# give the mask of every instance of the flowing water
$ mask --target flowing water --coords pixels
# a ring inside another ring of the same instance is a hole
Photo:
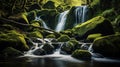
[[[113,67],[120,67],[120,60],[106,58],[104,57],[98,57],[94,56],[90,59],[92,60],[79,60],[72,57],[70,56],[72,55],[66,55],[60,54],[61,48],[62,47],[64,43],[62,42],[58,42],[55,44],[60,44],[60,46],[55,50],[53,54],[45,55],[34,55],[33,52],[39,48],[42,48],[44,43],[52,43],[51,40],[53,39],[37,39],[39,40],[43,43],[37,43],[33,42],[33,44],[36,46],[32,46],[34,47],[26,53],[25,54],[24,56],[16,58],[17,59],[12,60],[9,62],[0,62],[0,66],[1,65],[0,67],[16,67],[16,66],[19,67],[108,67],[106,66]],[[87,50],[91,51],[92,43],[84,43],[80,42],[81,45],[82,43],[81,49]]]
[[[67,15],[69,11],[69,10],[62,13],[60,13],[58,20],[58,24],[56,26],[55,31],[60,32],[58,31],[64,30],[65,22],[66,24]]]
[[[46,24],[40,17],[41,16],[37,17],[36,15],[35,20],[38,21],[42,22],[44,28],[49,29],[49,28]]]

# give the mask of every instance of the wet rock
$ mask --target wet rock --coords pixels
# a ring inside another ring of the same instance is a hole
[[[109,22],[111,21],[109,21],[103,17],[99,16],[98,16],[90,20],[88,20],[88,21],[81,24],[79,24],[73,28],[74,35],[75,33],[79,38],[80,39],[86,39],[89,34],[94,34],[99,33],[103,35],[103,36],[108,35],[114,34],[114,32],[112,24]]]
[[[39,49],[36,50],[32,53],[35,55],[45,55],[46,53],[44,49],[39,48]]]
[[[52,54],[54,50],[54,46],[48,43],[49,44],[43,44],[45,45],[41,48],[45,50],[46,54]]]
[[[2,52],[5,58],[12,57],[17,57],[22,55],[24,54],[20,51],[16,49],[11,47],[6,47],[8,48],[5,48]]]
[[[45,37],[47,38],[56,38],[54,34],[50,34]]]
[[[70,37],[67,35],[62,35],[57,39],[59,43],[60,42],[66,42],[70,40]]]
[[[89,52],[86,50],[82,50],[78,49],[80,50],[76,50],[72,53],[72,57],[79,59],[87,60],[91,59],[91,55],[90,52]]]
[[[119,52],[120,54],[120,34],[118,35],[112,35],[101,37],[100,37],[96,39],[95,40],[93,44],[93,47],[92,47],[95,53],[99,53],[103,55],[103,56],[110,57],[118,57],[119,59],[120,55]]]
[[[74,44],[70,42],[67,42],[66,44],[65,42],[61,48],[61,51],[67,54],[71,54],[73,52],[74,48]]]

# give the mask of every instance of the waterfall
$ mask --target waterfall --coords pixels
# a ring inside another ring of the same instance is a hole
[[[55,31],[60,32],[58,31],[64,30],[64,28],[66,21],[67,15],[69,11],[70,10],[66,11],[62,13],[60,13],[57,26],[56,25]]]
[[[36,15],[35,20],[37,21],[41,21],[43,25],[44,28],[49,29],[49,28],[46,24],[40,17],[41,16],[37,17]]]
[[[88,10],[87,6],[80,6],[76,8],[75,11],[75,23],[76,21],[75,25],[79,23],[84,22],[88,19],[86,19],[86,15],[88,11]]]

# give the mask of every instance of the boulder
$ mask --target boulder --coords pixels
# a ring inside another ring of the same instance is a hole
[[[88,35],[87,40],[86,38],[87,42],[93,42],[96,38],[101,37],[101,34],[97,33],[96,34],[92,34]]]
[[[55,38],[57,37],[53,34],[50,34],[45,37],[47,38]]]
[[[45,45],[41,48],[45,50],[46,54],[52,54],[54,50],[54,46],[48,43],[49,44],[43,44]]]
[[[86,39],[87,38],[89,34],[94,34],[99,33],[103,35],[103,36],[108,35],[114,34],[114,31],[111,23],[109,22],[111,21],[109,21],[103,17],[102,16],[98,16],[96,17],[81,24],[76,25],[73,29],[72,29],[74,33],[77,37],[79,39]]]
[[[71,54],[73,52],[74,48],[74,44],[70,42],[66,42],[66,44],[65,42],[61,48],[61,53],[62,53],[65,54],[63,53],[67,54]]]
[[[87,60],[91,59],[91,53],[90,52],[86,50],[82,50],[78,49],[79,50],[75,50],[72,54],[72,57],[79,59]]]
[[[27,34],[28,37],[32,37],[43,38],[42,34],[38,31],[34,31]]]
[[[70,37],[67,35],[62,35],[57,39],[59,43],[60,42],[66,42],[70,40]]]
[[[120,53],[119,55],[120,51],[120,34],[118,35],[119,34],[115,35],[111,35],[102,37],[100,37],[94,40],[93,45],[92,47],[94,52],[97,53],[99,53],[103,55],[103,56],[110,57],[116,57],[120,58]]]
[[[35,55],[45,55],[46,53],[44,49],[39,48],[39,49],[36,50],[32,53]]]
[[[6,47],[8,48],[5,48],[2,52],[5,58],[10,58],[8,57],[12,58],[17,57],[22,55],[24,54],[20,51],[16,49],[11,47]]]
[[[24,35],[21,34],[14,30],[11,30],[5,33],[0,34],[0,50],[2,50],[6,48],[7,47],[12,47],[16,49],[22,51],[30,49],[29,48],[25,40]]]
[[[41,10],[43,8],[38,4],[36,3],[34,4],[29,7],[29,11],[35,10],[36,9]]]

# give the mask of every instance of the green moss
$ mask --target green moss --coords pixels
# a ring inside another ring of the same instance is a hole
[[[73,52],[74,48],[74,44],[71,42],[67,42],[66,44],[65,42],[61,48],[61,51],[63,51],[67,54],[71,54]]]
[[[110,20],[111,21],[115,21],[113,20],[117,17],[116,16],[114,8],[110,9],[109,9],[102,12],[101,16],[102,16]]]
[[[80,50],[76,50],[72,53],[72,57],[79,59],[87,59],[85,60],[91,59],[91,55],[90,52],[89,52],[86,50],[82,50],[78,49]]]
[[[28,25],[29,23],[29,22],[26,15],[28,14],[26,13],[22,13],[22,17],[27,23]]]
[[[43,38],[42,34],[38,31],[32,31],[34,32],[30,32],[28,35],[28,37],[34,37]]]
[[[70,37],[67,35],[61,35],[57,40],[60,42],[65,42],[70,40]]]
[[[104,17],[98,16],[85,22],[81,24],[76,25],[73,29],[72,29],[74,34],[77,34],[79,37],[84,38],[88,38],[86,37],[90,34],[99,33],[103,35],[107,35],[114,34],[113,28],[111,23],[109,22],[111,21],[106,20]]]
[[[119,56],[120,48],[120,34],[115,34],[117,35],[112,35],[101,37],[95,39],[93,43],[93,48],[94,52],[96,52],[102,54],[103,56],[112,57],[119,57],[120,55]]]
[[[55,38],[57,37],[53,34],[50,34],[45,37],[47,38]]]
[[[88,35],[87,40],[93,42],[96,38],[101,37],[102,34],[98,33],[96,34],[92,34]]]
[[[14,30],[10,30],[12,31],[8,31],[8,33],[2,33],[0,36],[0,46],[1,50],[2,50],[7,47],[13,47],[17,49],[22,51],[27,50],[29,49],[28,45],[27,45],[23,35]]]
[[[33,11],[28,12],[26,15],[27,18],[29,22],[30,22],[35,19],[36,15],[36,13],[33,9]],[[25,19],[26,19],[26,18],[25,17]]]

